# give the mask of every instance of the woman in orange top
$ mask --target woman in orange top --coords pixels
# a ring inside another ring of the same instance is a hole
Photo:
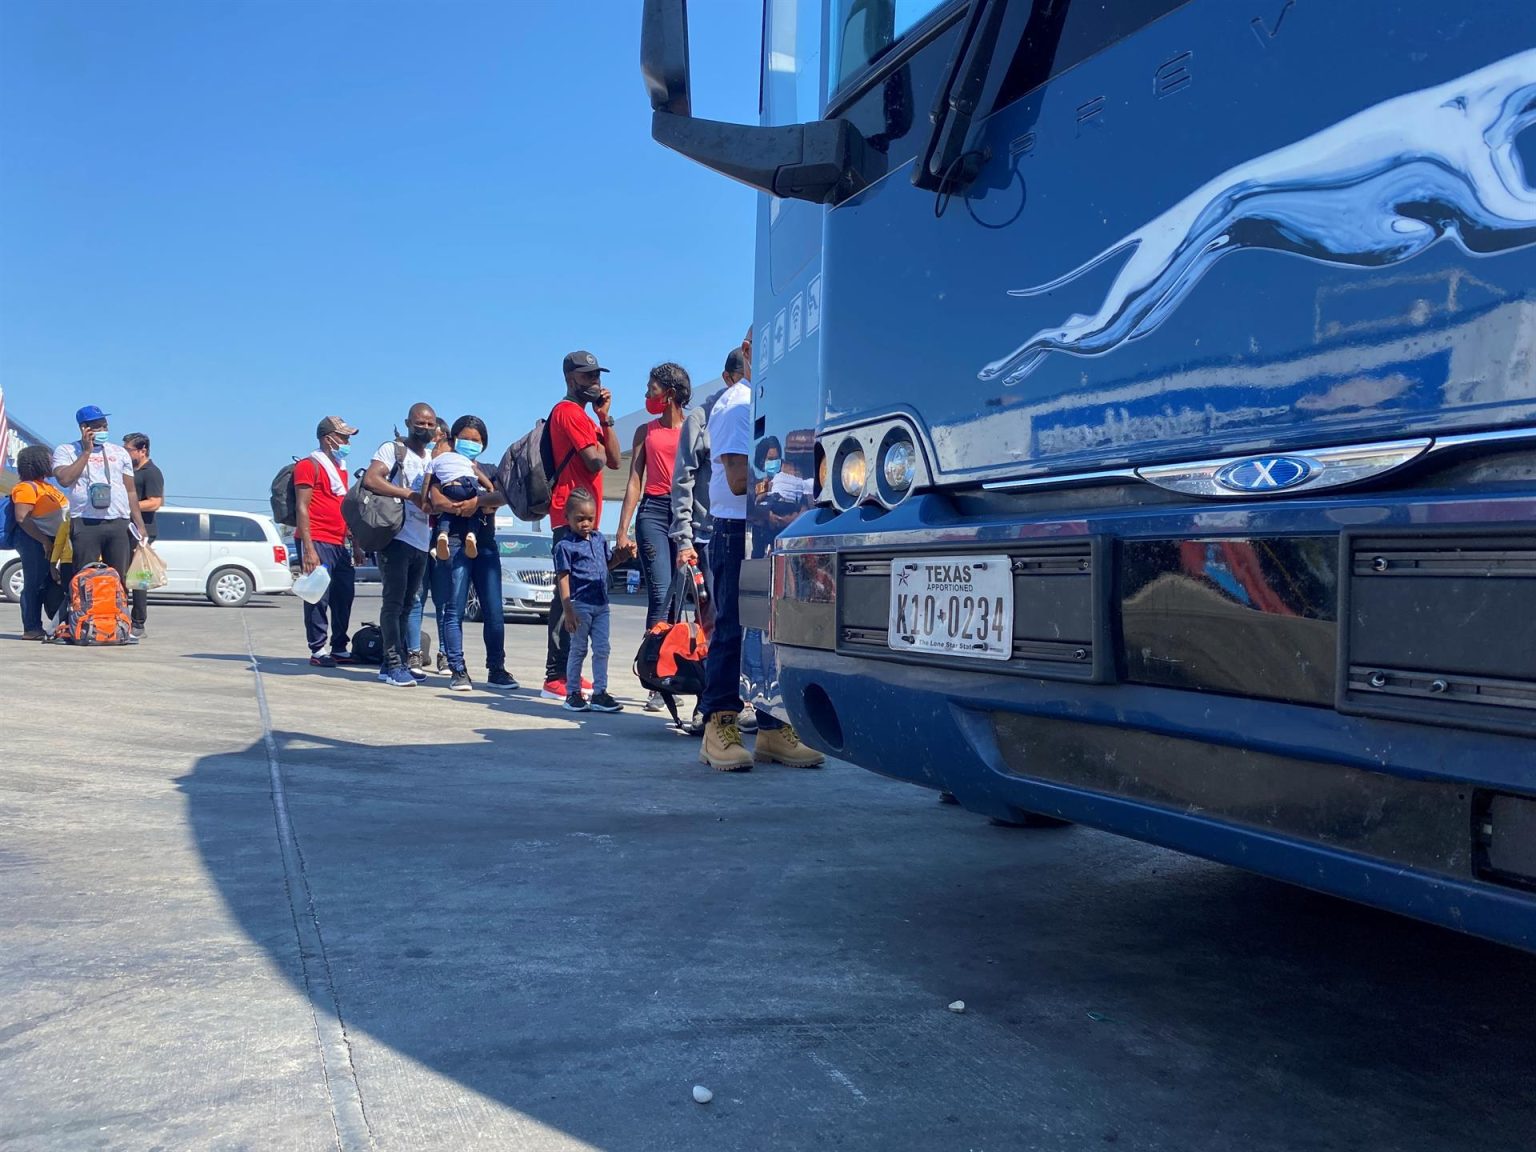
[[[656,366],[649,375],[645,408],[657,418],[637,428],[632,445],[630,473],[615,543],[616,551],[623,551],[630,542],[629,525],[634,514],[638,550],[647,585],[648,605],[646,624],[647,631],[665,616],[667,597],[677,565],[676,547],[669,535],[671,519],[671,483],[678,442],[686,408],[691,399],[691,381],[685,369],[671,362]],[[659,695],[653,692],[645,709],[657,712],[662,706]]]
[[[17,546],[22,561],[24,580],[21,601],[23,639],[36,641],[48,638],[42,627],[42,619],[45,608],[50,616],[55,615],[63,598],[62,585],[54,579],[50,563],[58,536],[63,531],[67,509],[67,497],[47,481],[52,469],[51,452],[45,447],[31,446],[22,449],[17,458],[17,471],[20,479],[10,493],[18,530]]]

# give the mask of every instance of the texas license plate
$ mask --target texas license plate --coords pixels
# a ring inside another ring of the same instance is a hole
[[[912,651],[991,660],[1008,660],[1012,654],[1013,610],[1013,585],[1011,561],[1005,555],[895,557],[891,564],[888,646],[895,651]]]

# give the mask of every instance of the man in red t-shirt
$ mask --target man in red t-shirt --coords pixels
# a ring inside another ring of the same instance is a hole
[[[565,516],[566,499],[575,488],[585,488],[592,494],[600,524],[602,491],[601,474],[604,468],[617,470],[620,463],[620,445],[610,412],[611,392],[601,384],[601,374],[607,372],[589,351],[576,351],[564,356],[563,367],[567,390],[566,398],[555,405],[547,420],[554,473],[552,477],[550,515],[553,548],[569,534]],[[566,671],[571,636],[563,627],[563,607],[556,597],[552,602],[549,618],[545,682],[541,696],[564,701],[567,695]],[[584,410],[590,404],[597,423]]]
[[[324,565],[332,579],[325,595],[315,604],[305,604],[304,613],[311,667],[326,668],[354,661],[348,647],[350,618],[355,592],[355,571],[341,507],[349,484],[345,465],[351,437],[359,431],[337,416],[326,416],[317,427],[318,450],[295,463],[296,537],[304,574]],[[324,652],[329,633],[330,653]]]

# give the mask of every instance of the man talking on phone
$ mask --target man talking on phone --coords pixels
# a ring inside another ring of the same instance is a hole
[[[563,357],[566,397],[554,406],[547,423],[555,472],[551,477],[550,519],[553,549],[571,532],[566,524],[565,506],[570,493],[580,486],[594,496],[596,518],[600,524],[602,492],[601,471],[620,467],[621,449],[610,408],[611,392],[602,385],[602,374],[608,372],[589,351],[575,351]],[[552,601],[549,619],[546,667],[542,697],[564,700],[567,695],[566,672],[571,635],[563,626],[563,608],[558,596]],[[589,404],[596,422],[584,411]],[[580,691],[581,685],[569,685],[569,691]]]
[[[108,415],[95,405],[86,405],[75,413],[81,439],[56,447],[52,460],[54,477],[68,495],[71,539],[76,570],[90,563],[103,562],[115,569],[126,588],[126,575],[136,539],[148,538],[138,501],[133,462],[126,448],[107,442]]]

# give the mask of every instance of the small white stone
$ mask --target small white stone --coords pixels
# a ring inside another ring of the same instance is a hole
[[[965,1001],[957,1000],[948,1004],[948,1010],[954,1013],[964,1013],[966,1009]]]
[[[695,1085],[692,1090],[693,1097],[696,1102],[700,1104],[707,1104],[712,1100],[713,1096],[712,1092],[706,1087],[699,1085]]]

